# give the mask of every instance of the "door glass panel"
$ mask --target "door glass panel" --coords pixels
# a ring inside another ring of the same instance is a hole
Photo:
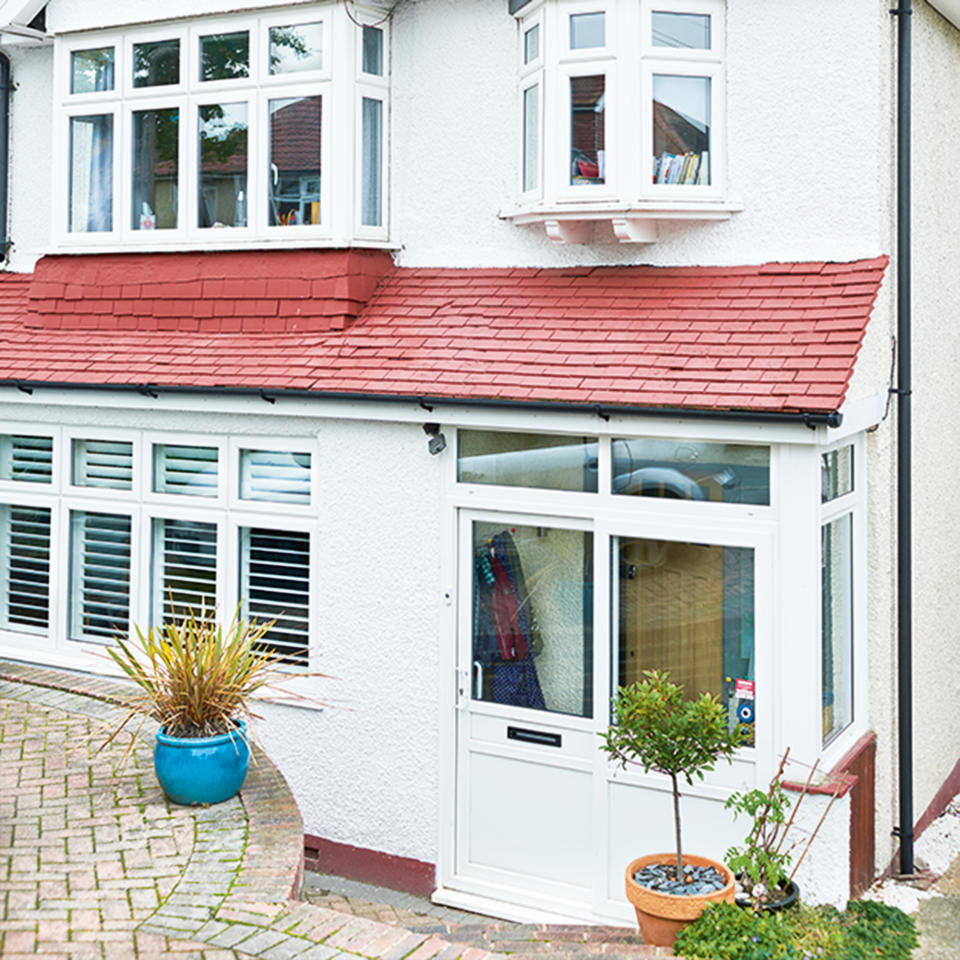
[[[592,716],[593,601],[592,534],[584,531],[475,521],[473,531],[472,699],[587,717]]]
[[[655,669],[667,671],[673,681],[682,684],[688,698],[708,691],[719,698],[727,710],[731,728],[741,721],[749,727],[748,744],[753,744],[754,698],[754,549],[637,538],[614,538],[613,550],[618,614],[613,635],[620,643],[614,662],[619,687],[642,680],[644,671]]]

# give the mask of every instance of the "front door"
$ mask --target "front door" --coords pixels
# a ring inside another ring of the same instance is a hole
[[[594,723],[594,535],[586,524],[538,517],[462,511],[460,522],[460,692],[458,707],[457,812],[455,866],[458,888],[468,893],[573,916],[589,917],[596,864],[593,785],[598,743]]]

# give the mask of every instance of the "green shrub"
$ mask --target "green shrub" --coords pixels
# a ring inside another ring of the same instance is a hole
[[[913,920],[897,908],[870,901],[851,901],[843,913],[829,906],[813,907],[802,905],[782,911],[756,914],[727,903],[712,905],[678,935],[674,949],[676,955],[697,960],[909,960],[917,940]]]

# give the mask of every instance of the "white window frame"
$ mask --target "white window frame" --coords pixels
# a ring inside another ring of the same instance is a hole
[[[0,628],[0,643],[13,650],[21,649],[26,635],[32,637],[30,648],[68,664],[90,666],[89,653],[98,655],[102,667],[102,648],[109,638],[72,637],[78,570],[73,564],[72,516],[78,512],[127,516],[131,520],[130,623],[144,627],[152,623],[156,596],[154,580],[159,576],[153,532],[156,520],[172,519],[217,524],[216,582],[218,620],[226,625],[238,605],[240,577],[239,528],[248,527],[309,533],[308,661],[290,669],[311,669],[318,651],[316,621],[321,560],[320,549],[319,442],[310,436],[200,434],[158,430],[104,428],[94,425],[69,426],[14,422],[4,425],[7,433],[52,437],[53,445],[51,484],[0,481],[0,504],[51,510],[49,596],[49,629]],[[240,453],[243,448],[311,454],[309,505],[239,499]],[[213,447],[218,450],[218,494],[216,498],[157,493],[152,491],[154,444]],[[74,440],[123,441],[133,443],[133,481],[131,490],[81,486],[72,484],[72,449]],[[55,584],[68,585],[68,589],[54,589]]]
[[[724,150],[715,148],[724,125],[722,92],[724,85],[723,69],[720,65],[692,63],[678,58],[673,60],[646,60],[641,68],[641,89],[646,92],[642,100],[640,124],[649,134],[641,137],[641,143],[646,143],[650,149],[642,149],[641,197],[694,201],[700,199],[721,199],[725,173],[723,164]],[[710,79],[710,168],[711,178],[709,184],[652,184],[653,170],[652,131],[653,123],[653,78],[658,75],[703,78]]]
[[[551,239],[582,244],[591,237],[590,222],[605,221],[620,241],[632,243],[651,243],[657,238],[657,220],[723,220],[740,208],[728,198],[726,163],[725,0],[601,0],[595,4],[579,0],[536,0],[517,14],[517,185],[514,204],[501,211],[502,216],[517,223],[543,223]],[[710,184],[653,184],[653,78],[657,74],[710,78]],[[605,74],[605,184],[570,184],[570,77]],[[523,189],[523,92],[533,83],[534,64],[523,64],[525,31],[535,23],[540,23],[541,115],[541,182],[539,191]],[[711,19],[709,50],[653,46],[652,12],[708,15]],[[570,49],[569,16],[605,11],[605,48]]]
[[[362,30],[339,4],[331,1],[316,7],[293,6],[108,32],[91,32],[55,41],[54,175],[54,246],[67,250],[95,248],[99,250],[249,248],[270,244],[285,246],[325,246],[357,240],[377,245],[389,242],[390,208],[389,173],[390,131],[390,24],[374,11],[353,7],[353,18],[377,27],[383,33],[383,76],[362,71]],[[320,225],[269,226],[269,101],[315,95],[323,96]],[[198,117],[201,104],[248,102],[247,184],[245,189],[247,221],[246,227],[199,228],[199,194]],[[178,222],[176,229],[140,230],[133,228],[132,112],[176,106],[180,110]],[[113,114],[113,229],[94,233],[69,231],[69,135],[70,117]],[[279,74],[269,74],[269,29],[323,22],[323,69]],[[381,226],[362,225],[362,98],[382,101]],[[250,76],[245,78],[200,81],[200,37],[245,30],[250,34]],[[166,39],[180,40],[180,84],[166,86],[133,87],[133,45]],[[81,94],[70,94],[70,56],[75,51],[105,47],[114,48],[114,90]]]
[[[818,449],[817,463],[818,499],[820,494],[820,479],[819,468],[822,455],[849,446],[853,448],[852,487],[850,491],[820,505],[817,533],[817,553],[821,569],[819,584],[817,618],[817,695],[822,698],[824,686],[822,651],[822,531],[831,523],[848,515],[851,519],[850,570],[851,607],[850,668],[850,718],[847,724],[833,732],[825,739],[818,725],[818,734],[824,763],[827,768],[842,757],[851,744],[867,729],[867,704],[866,585],[865,449],[862,435],[850,436]],[[818,701],[817,717],[819,722],[822,706]]]

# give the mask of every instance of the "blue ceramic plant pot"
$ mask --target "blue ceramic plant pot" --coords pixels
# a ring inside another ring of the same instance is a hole
[[[203,738],[184,738],[167,736],[162,726],[156,737],[154,763],[156,775],[167,797],[174,802],[187,805],[218,803],[233,797],[243,784],[249,763],[249,746],[238,732]],[[245,734],[245,722],[238,721],[239,730]]]

